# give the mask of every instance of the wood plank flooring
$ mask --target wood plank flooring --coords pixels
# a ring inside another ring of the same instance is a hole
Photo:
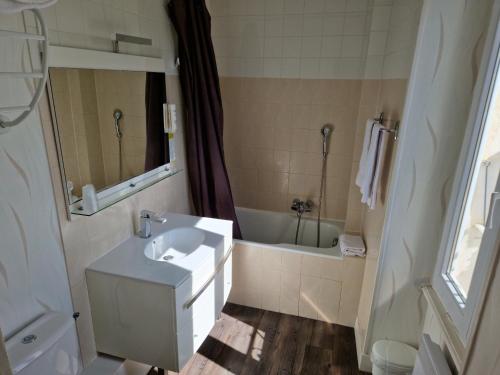
[[[357,364],[354,331],[350,328],[309,319],[232,304],[227,304],[220,319],[198,351],[191,359],[179,375],[343,375],[368,374],[358,370]],[[157,371],[153,370],[148,375],[156,375]],[[169,375],[178,374],[169,371]]]

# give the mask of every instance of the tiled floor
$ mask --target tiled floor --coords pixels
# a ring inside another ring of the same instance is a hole
[[[330,375],[365,374],[357,369],[356,352],[353,329],[309,319],[231,304],[227,304],[220,319],[196,354],[185,367],[180,375],[220,375],[225,374],[244,375]],[[157,374],[153,369],[149,375]],[[177,374],[169,371],[169,375]]]

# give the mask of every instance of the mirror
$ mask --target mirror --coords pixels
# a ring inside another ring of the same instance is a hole
[[[165,131],[163,109],[166,102],[165,81],[165,73],[149,72],[53,67],[49,69],[50,94],[60,161],[69,204],[80,207],[80,211],[85,210],[78,204],[82,197],[82,191],[86,185],[92,185],[98,195],[112,187],[169,164],[169,136]]]

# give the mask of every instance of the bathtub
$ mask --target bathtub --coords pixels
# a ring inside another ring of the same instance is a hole
[[[353,327],[356,319],[364,271],[365,259],[356,257],[342,257],[338,245],[333,246],[334,241],[343,231],[343,222],[331,220],[322,220],[321,229],[320,248],[316,248],[316,220],[312,218],[303,218],[301,222],[298,245],[294,245],[297,218],[294,213],[278,213],[237,207],[236,212],[242,232],[243,240],[234,240],[233,250],[232,285],[229,301],[238,304]]]
[[[338,244],[338,239],[344,228],[344,223],[340,221],[328,220],[322,219],[320,225],[320,247],[316,248],[317,234],[317,219],[309,217],[302,217],[300,225],[297,245],[294,244],[298,219],[296,213],[283,213],[237,207],[236,210],[237,218],[241,229],[243,240],[236,241],[249,244],[254,243],[291,251],[329,257],[341,257],[341,253]]]

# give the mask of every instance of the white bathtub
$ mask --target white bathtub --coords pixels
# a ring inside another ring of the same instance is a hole
[[[320,226],[320,247],[316,248],[317,224],[316,219],[312,218],[303,217],[300,224],[298,239],[298,245],[294,245],[298,218],[295,213],[282,213],[238,207],[236,209],[238,221],[241,229],[243,240],[238,240],[239,242],[249,244],[254,243],[291,251],[313,255],[342,258],[339,245],[333,246],[337,242],[340,235],[343,231],[344,223],[340,221],[326,220],[322,220]]]
[[[342,233],[344,224],[338,221],[322,220],[321,228],[320,248],[316,248],[316,220],[309,218],[303,218],[299,238],[300,245],[294,245],[297,218],[294,213],[280,213],[242,208],[236,208],[237,214],[244,240],[234,240],[233,255],[233,282],[229,301],[237,304],[353,327],[356,319],[363,277],[365,259],[357,257],[342,257],[338,246],[332,246],[333,240]]]

